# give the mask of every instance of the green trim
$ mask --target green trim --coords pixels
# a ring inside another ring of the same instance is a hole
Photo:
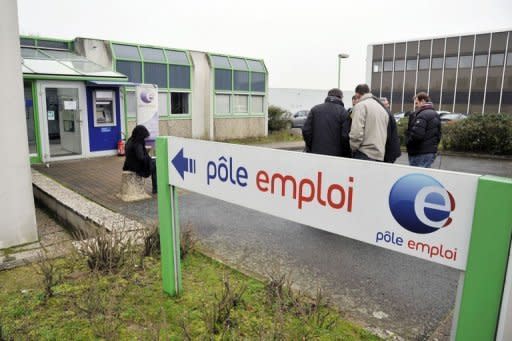
[[[512,233],[512,179],[489,176],[479,177],[475,206],[472,230],[458,320],[455,340],[460,341],[494,340],[497,330],[501,301],[505,280]]]
[[[33,164],[40,164],[42,163],[42,159],[38,156],[30,156],[30,162],[31,166]]]
[[[174,187],[169,186],[169,174],[168,167],[169,163],[168,156],[168,141],[166,137],[157,137],[156,142],[157,168],[158,208],[159,225],[161,252],[162,273],[163,291],[172,296],[179,295],[182,289],[180,255],[180,243],[179,226],[177,214],[178,209],[177,196],[177,192]]]
[[[39,162],[40,163],[42,159],[42,148],[41,137],[39,115],[39,107],[37,91],[37,85],[35,81],[31,81],[33,106],[34,118],[34,123],[35,127],[34,127],[36,138],[36,142],[37,158]],[[31,161],[32,163],[32,159],[31,157]]]
[[[90,80],[95,81],[93,80],[102,81],[128,81],[127,77],[120,78],[104,77],[100,77],[78,76],[63,76],[40,74],[23,74],[23,79],[38,80],[55,80],[78,81],[86,81]]]
[[[41,40],[53,41],[60,42],[71,42],[74,40],[55,38],[53,38],[41,36],[23,35],[20,35],[20,38],[28,39]]]

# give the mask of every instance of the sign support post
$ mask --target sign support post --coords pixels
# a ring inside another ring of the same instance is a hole
[[[454,316],[454,323],[457,323],[455,340],[494,340],[496,335],[507,268],[512,232],[512,179],[501,178],[492,176],[481,176],[478,181],[477,193],[474,216],[463,289],[459,312]]]
[[[157,168],[158,209],[159,226],[161,253],[163,291],[172,296],[179,295],[182,290],[180,252],[180,234],[178,212],[177,194],[174,186],[169,186],[169,176],[168,141],[166,137],[157,137],[156,142]]]

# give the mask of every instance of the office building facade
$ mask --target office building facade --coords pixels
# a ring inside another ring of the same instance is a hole
[[[389,98],[392,112],[401,112],[413,110],[413,94],[424,90],[429,93],[437,110],[472,114],[481,113],[512,113],[512,31],[495,32],[472,34],[369,45],[367,63],[367,81],[375,95]]]

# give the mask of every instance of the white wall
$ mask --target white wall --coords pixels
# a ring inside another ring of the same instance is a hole
[[[0,91],[0,125],[2,132],[0,136],[0,152],[3,160],[0,169],[0,249],[12,246],[37,241],[37,232],[29,160],[28,141],[24,105],[24,99],[19,40],[17,4],[15,0],[3,0],[0,6],[0,74],[2,78],[2,91]]]
[[[268,105],[276,105],[289,111],[294,113],[300,110],[309,110],[314,106],[323,102],[327,96],[328,89],[324,90],[308,89],[278,88],[269,88],[269,94]],[[344,96],[343,100],[347,109],[351,107],[351,98],[355,92],[351,91],[343,91]]]
[[[212,91],[210,87],[211,82],[210,69],[206,52],[191,51],[190,54],[193,63],[192,88],[192,138],[205,138],[210,136],[210,130],[212,129],[210,126],[211,116],[213,112],[210,107],[210,98]]]

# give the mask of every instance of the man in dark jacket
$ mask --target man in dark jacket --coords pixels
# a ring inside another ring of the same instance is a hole
[[[416,111],[409,116],[408,129],[406,133],[406,143],[410,166],[416,166],[430,168],[435,159],[438,149],[438,145],[441,139],[441,122],[438,113],[434,110],[428,94],[424,92],[420,92],[415,96],[414,101]]]
[[[306,151],[313,153],[336,156],[350,157],[351,153],[348,136],[350,129],[350,123],[348,114],[344,107],[342,90],[337,89],[330,89],[324,103],[317,105],[311,109],[302,130],[303,136],[306,146]]]
[[[131,171],[144,178],[151,176],[152,180],[152,189],[153,193],[157,193],[156,168],[156,160],[151,158],[148,153],[145,146],[145,140],[150,134],[146,127],[142,125],[137,125],[133,130],[131,136],[126,143],[125,152],[126,158],[123,167],[123,171]]]

